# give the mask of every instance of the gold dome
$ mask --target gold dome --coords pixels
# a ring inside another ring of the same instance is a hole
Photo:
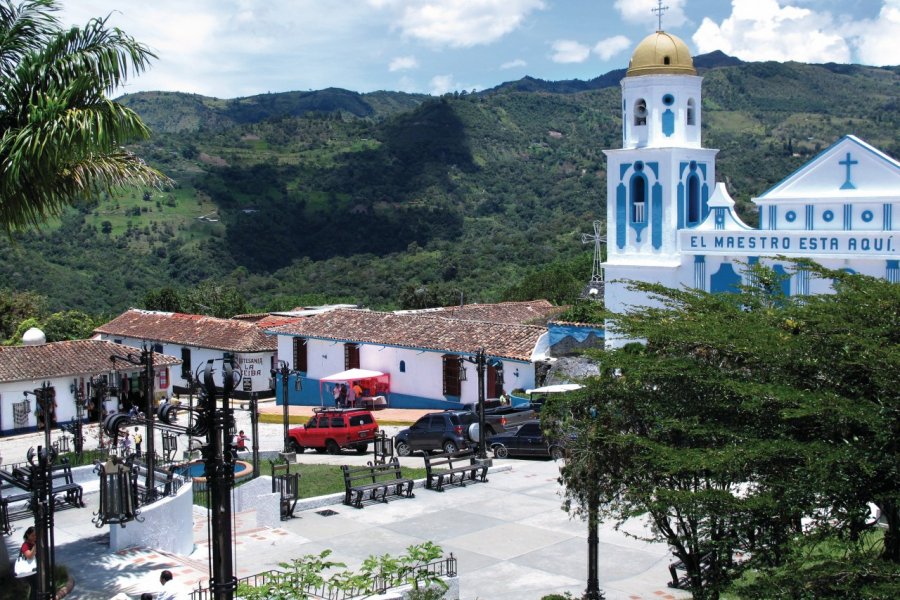
[[[644,38],[636,48],[630,61],[626,77],[634,76],[663,74],[686,75],[697,75],[688,47],[680,38],[662,31],[658,31]]]

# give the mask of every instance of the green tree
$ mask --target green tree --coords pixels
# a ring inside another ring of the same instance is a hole
[[[48,342],[87,339],[92,335],[94,329],[104,321],[93,317],[81,311],[74,310],[54,313],[43,321],[42,328]]]
[[[145,295],[143,301],[143,308],[147,310],[153,310],[171,312],[185,312],[182,308],[183,301],[181,296],[178,291],[171,287],[165,287],[155,290],[149,290]]]
[[[250,313],[250,307],[248,303],[238,290],[230,286],[217,284],[210,281],[206,281],[181,295],[181,308],[183,312],[194,314],[200,314],[222,318],[230,318],[236,315]]]
[[[609,316],[614,333],[647,342],[600,354],[601,376],[590,381],[586,392],[546,407],[546,423],[560,435],[570,427],[579,432],[561,474],[571,510],[586,513],[591,499],[600,505],[599,517],[620,522],[642,514],[651,517],[655,539],[668,543],[686,567],[689,585],[696,598],[716,598],[743,569],[753,569],[752,585],[742,588],[749,597],[845,598],[848,580],[875,590],[900,591],[900,560],[897,555],[900,487],[900,396],[894,383],[900,362],[900,286],[878,279],[827,270],[805,262],[797,267],[833,282],[834,294],[801,298],[780,296],[776,273],[754,267],[754,285],[736,294],[713,295],[694,290],[674,290],[651,284],[633,284],[635,289],[653,296],[659,304]],[[878,505],[888,526],[883,536],[873,534],[866,504]],[[752,559],[741,566],[734,561],[734,549],[746,550]]]
[[[149,137],[149,131],[136,113],[107,98],[131,74],[138,74],[147,68],[154,54],[118,29],[107,27],[106,19],[93,18],[82,28],[64,29],[53,14],[60,7],[55,0],[28,0],[15,4],[10,0],[0,0],[0,167],[0,224],[7,232],[37,224],[81,199],[125,185],[157,186],[167,181],[166,177],[123,148],[125,141]]]
[[[19,324],[24,320],[28,318],[39,320],[46,315],[46,298],[36,293],[28,291],[22,292],[5,289],[0,289],[0,339],[8,339],[13,338]]]

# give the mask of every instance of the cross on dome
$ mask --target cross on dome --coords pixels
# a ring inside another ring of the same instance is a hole
[[[663,31],[662,26],[662,15],[670,8],[667,6],[663,6],[663,0],[658,0],[658,5],[656,8],[652,8],[650,12],[656,13],[658,18],[658,31]]]

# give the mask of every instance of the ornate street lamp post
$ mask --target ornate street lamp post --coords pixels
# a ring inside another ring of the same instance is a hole
[[[487,359],[484,347],[482,347],[476,351],[474,357],[461,357],[462,360],[476,365],[478,382],[478,419],[479,423],[478,448],[477,457],[480,459],[486,459],[485,424],[484,404],[485,398],[485,387],[484,382]],[[464,369],[460,373],[464,375]]]
[[[36,597],[40,600],[53,600],[56,596],[53,575],[55,570],[54,523],[52,489],[52,464],[56,457],[56,452],[50,443],[52,400],[52,389],[48,382],[44,382],[41,387],[33,392],[25,391],[25,395],[32,393],[36,396],[36,402],[42,411],[45,443],[36,450],[32,447],[28,449],[27,460],[30,466],[31,507],[35,517],[37,580],[37,592]]]
[[[290,369],[286,361],[278,360],[279,368],[273,369],[271,373],[273,378],[281,375],[283,411],[283,452],[287,453],[291,452],[291,443],[289,433],[289,378],[292,373],[296,376],[295,383],[295,388],[298,392],[302,389],[299,377],[299,372]]]
[[[155,477],[156,455],[155,451],[154,418],[155,412],[153,406],[154,382],[153,351],[145,343],[139,356],[129,353],[125,356],[111,355],[110,359],[114,364],[117,359],[133,365],[143,367],[141,376],[142,394],[144,401],[146,454],[145,459],[147,473],[145,485],[146,493],[151,499],[155,494]]]

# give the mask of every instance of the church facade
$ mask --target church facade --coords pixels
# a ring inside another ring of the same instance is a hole
[[[752,199],[759,209],[759,229],[743,224],[723,183],[716,183],[716,150],[701,147],[701,85],[686,43],[660,30],[644,39],[636,48],[622,83],[623,148],[607,150],[607,259],[604,264],[606,308],[616,312],[648,302],[643,295],[628,290],[624,280],[655,282],[671,287],[688,287],[723,293],[746,281],[748,264],[763,263],[786,275],[783,291],[788,295],[828,293],[830,283],[816,280],[783,258],[809,258],[831,269],[843,269],[900,282],[900,162],[852,135],[845,136],[765,193]]]

